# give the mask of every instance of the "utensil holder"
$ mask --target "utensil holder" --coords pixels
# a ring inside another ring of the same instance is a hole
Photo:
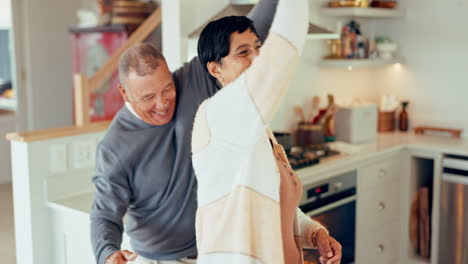
[[[383,112],[379,111],[378,118],[378,132],[387,132],[394,131],[395,129],[395,124],[396,120],[395,115],[395,111],[387,112]]]
[[[323,127],[319,125],[315,125],[311,123],[307,122],[303,122],[299,123],[295,134],[296,144],[296,145],[300,146],[305,147],[321,144],[323,144],[325,141],[323,130]]]

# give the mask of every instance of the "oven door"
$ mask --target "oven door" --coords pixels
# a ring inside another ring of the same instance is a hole
[[[332,237],[338,241],[342,246],[342,264],[349,264],[354,263],[355,249],[355,243],[356,195],[353,195],[323,206],[314,210],[308,212],[304,212],[314,220],[326,227]],[[319,264],[319,254],[318,250],[304,249],[304,264]]]

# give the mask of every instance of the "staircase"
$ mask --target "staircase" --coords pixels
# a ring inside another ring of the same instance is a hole
[[[120,56],[130,47],[136,44],[144,42],[156,29],[161,23],[162,18],[161,7],[158,7],[145,21],[129,38],[108,60],[93,76],[87,76],[82,73],[74,75],[75,126],[80,127],[88,126],[91,124],[90,111],[90,93],[93,91],[109,78],[117,69]],[[109,123],[109,121],[104,121],[101,123]]]

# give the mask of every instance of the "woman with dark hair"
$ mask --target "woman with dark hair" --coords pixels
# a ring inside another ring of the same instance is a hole
[[[305,41],[308,24],[308,0],[280,1],[271,31],[260,54],[261,43],[251,21],[244,17],[227,17],[211,23],[204,29],[199,41],[199,58],[206,69],[222,88],[216,95],[203,102],[196,115],[192,138],[193,163],[198,182],[198,207],[196,225],[199,264],[221,263],[226,264],[257,263],[302,264],[302,247],[318,248],[321,254],[320,263],[337,264],[341,258],[341,245],[330,236],[325,228],[305,215],[298,207],[302,192],[301,182],[289,165],[283,149],[276,141],[268,127],[286,91],[287,85],[293,74]]]

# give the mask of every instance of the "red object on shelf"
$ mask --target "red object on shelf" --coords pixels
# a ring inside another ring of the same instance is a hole
[[[120,48],[128,38],[128,32],[124,26],[114,26],[80,29],[71,29],[72,47],[73,56],[72,60],[73,64],[73,73],[84,73],[89,79],[96,73],[98,69],[104,65],[114,52]],[[90,99],[90,112],[91,122],[111,120],[124,104],[124,101],[119,92],[118,87],[119,82],[118,77],[118,71],[116,70],[109,79],[104,82],[100,87],[91,92]]]

